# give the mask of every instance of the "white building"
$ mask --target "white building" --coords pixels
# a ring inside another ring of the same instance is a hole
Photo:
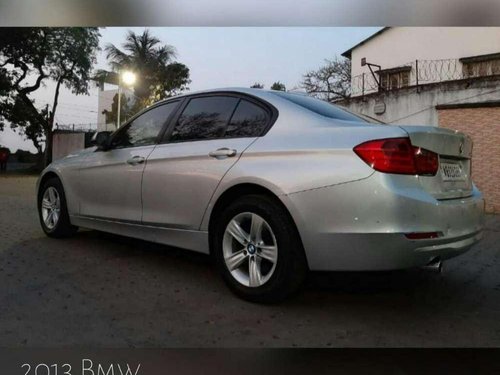
[[[97,131],[112,131],[116,130],[116,121],[107,120],[106,112],[111,112],[112,108],[113,102],[118,93],[118,88],[109,89],[105,89],[104,84],[101,84],[99,90],[98,96],[97,127]],[[122,87],[122,93],[132,102],[134,97],[132,91],[128,89]],[[121,121],[123,124],[124,119],[122,116]]]
[[[500,163],[500,78],[500,28],[496,27],[396,27],[383,29],[341,54],[351,60],[351,98],[341,103],[354,111],[368,115],[389,124],[434,125],[458,130],[470,135],[474,143],[473,179],[484,193],[488,211],[500,212],[500,175],[497,170]]]
[[[419,73],[420,83],[429,83],[453,78],[458,79],[463,75],[478,75],[480,71],[466,70],[476,64],[476,60],[489,61],[490,68],[494,69],[493,73],[500,74],[500,28],[494,27],[400,27],[392,28],[386,27],[343,53],[342,55],[351,59],[352,63],[351,69],[353,83],[358,89],[361,78],[364,72],[366,80],[370,80],[371,76],[369,67],[360,65],[363,57],[367,62],[379,65],[383,71],[391,69],[410,67],[411,71],[406,70],[406,79],[401,80],[400,85],[415,83],[416,77],[417,59],[419,63]],[[398,74],[382,74],[382,79],[395,77],[392,81],[398,81]],[[363,94],[358,90],[352,94],[356,96]],[[497,64],[492,64],[493,59]],[[488,64],[483,64],[487,68]],[[386,83],[391,84],[390,80]]]

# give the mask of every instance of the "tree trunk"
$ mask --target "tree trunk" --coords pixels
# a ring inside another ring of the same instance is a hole
[[[36,156],[36,165],[35,167],[38,172],[41,172],[44,168],[44,155],[42,151],[40,151]]]
[[[44,162],[44,167],[48,166],[52,161],[52,151],[53,141],[52,136],[53,138],[53,132],[52,128],[48,128],[45,132],[46,139],[45,141]]]
[[[58,102],[58,98],[61,84],[65,78],[64,74],[58,79],[54,96],[53,107],[52,105],[52,110],[48,115],[48,122],[47,127],[45,130],[46,139],[45,146],[45,164],[44,162],[45,167],[49,165],[52,161],[53,131],[55,117],[55,113],[57,108]]]
[[[36,158],[36,165],[35,167],[37,171],[42,171],[44,167],[44,162],[45,162],[44,158],[44,154],[42,150],[42,146],[40,144],[37,139],[32,139],[32,141],[37,151]]]

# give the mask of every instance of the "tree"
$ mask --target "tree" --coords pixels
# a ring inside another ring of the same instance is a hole
[[[286,88],[284,84],[279,81],[275,82],[274,82],[271,87],[271,90],[282,91],[286,91]]]
[[[31,140],[37,149],[41,151],[41,143],[45,142],[45,164],[50,163],[52,151],[52,135],[61,86],[65,86],[77,95],[88,94],[90,76],[97,52],[100,34],[97,28],[75,27],[71,28],[4,28],[0,36],[0,119],[2,124],[7,120],[14,129],[19,128],[21,133]],[[55,82],[52,103],[41,107],[29,96],[41,87],[47,79]]]
[[[308,93],[321,99],[329,101],[329,102],[341,99],[349,99],[351,90],[351,63],[349,59],[336,57],[332,60],[325,60],[325,65],[316,70],[308,72],[303,76],[303,80],[301,83],[301,87],[305,89]]]
[[[150,34],[147,29],[140,35],[129,31],[122,46],[123,50],[110,43],[105,48],[108,60],[114,75],[108,82],[118,83],[118,73],[125,70],[136,72],[138,78],[133,88],[136,99],[134,111],[137,111],[157,101],[177,94],[187,89],[190,82],[189,75],[189,69],[186,65],[174,61],[176,55],[175,48],[169,44],[162,45],[160,40]],[[97,76],[108,73],[101,71]]]
[[[252,88],[263,89],[264,87],[264,85],[260,83],[256,82],[251,86],[249,87]]]

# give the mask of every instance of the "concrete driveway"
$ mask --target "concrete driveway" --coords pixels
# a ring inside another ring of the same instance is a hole
[[[265,306],[248,303],[233,296],[225,287],[206,256],[158,245],[92,231],[81,231],[72,239],[58,240],[46,238],[39,227],[35,204],[35,177],[0,177],[0,346],[19,347],[89,346],[106,347],[260,347],[309,346],[317,347],[386,346],[465,346],[469,347],[500,346],[500,216],[488,216],[484,240],[465,255],[446,262],[441,275],[419,270],[377,273],[319,273],[311,275],[304,289],[298,296],[280,305]]]

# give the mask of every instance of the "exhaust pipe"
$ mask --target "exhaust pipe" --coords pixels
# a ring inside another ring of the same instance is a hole
[[[437,273],[441,273],[442,271],[442,262],[439,257],[435,258],[436,259],[431,260],[431,262],[424,266],[422,268],[426,270],[432,271]]]

